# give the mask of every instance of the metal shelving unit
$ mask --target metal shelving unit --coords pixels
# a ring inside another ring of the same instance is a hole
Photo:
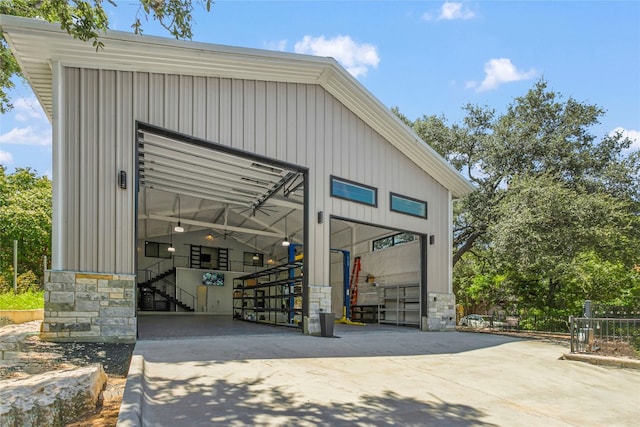
[[[237,278],[234,281],[233,303],[234,311],[234,318],[242,320],[281,326],[290,326],[297,327],[302,320],[302,262],[293,262],[287,264],[283,264]]]
[[[387,324],[420,326],[420,289],[418,284],[403,284],[401,285],[388,285],[380,288],[380,303],[378,311],[378,322]]]

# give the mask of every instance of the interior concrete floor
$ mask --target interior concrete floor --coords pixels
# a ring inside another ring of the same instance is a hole
[[[198,337],[257,335],[282,335],[301,334],[300,328],[276,326],[233,319],[231,315],[220,315],[185,313],[147,312],[139,312],[138,317],[138,340],[176,339]],[[381,324],[368,324],[361,326],[336,323],[334,327],[334,335],[339,336],[346,334],[359,333],[400,332],[415,332],[418,328]]]

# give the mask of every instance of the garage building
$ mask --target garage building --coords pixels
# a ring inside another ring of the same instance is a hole
[[[320,318],[373,323],[383,322],[432,330],[448,330],[455,328],[455,300],[451,285],[452,201],[474,190],[464,178],[332,59],[109,32],[101,38],[105,47],[99,50],[42,21],[0,15],[1,30],[53,126],[53,231],[52,266],[45,276],[45,318],[41,337],[55,341],[134,341],[137,335],[137,316],[143,312],[204,313],[298,328],[306,334],[321,334]]]

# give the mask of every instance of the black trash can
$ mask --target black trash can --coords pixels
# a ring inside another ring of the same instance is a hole
[[[334,313],[329,313],[321,312],[320,315],[321,337],[333,337],[334,324],[335,318]]]

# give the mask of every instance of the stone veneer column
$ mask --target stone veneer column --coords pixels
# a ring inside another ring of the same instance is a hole
[[[455,294],[435,293],[428,293],[428,300],[427,304],[428,310],[427,316],[423,316],[421,328],[424,331],[454,331],[456,324],[455,301]]]
[[[325,286],[309,285],[309,310],[307,324],[307,329],[304,334],[317,335],[321,334],[320,319],[320,312],[324,312],[331,313],[331,286]]]
[[[43,340],[56,341],[113,342],[134,342],[137,334],[137,322],[135,304],[136,277],[132,275],[88,273],[65,271],[45,271],[45,300],[44,317],[40,335]]]

